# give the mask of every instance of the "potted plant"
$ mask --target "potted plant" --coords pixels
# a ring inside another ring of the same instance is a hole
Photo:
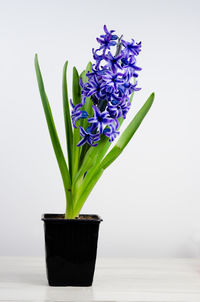
[[[95,63],[89,62],[86,68],[80,75],[74,66],[73,71],[72,98],[69,102],[66,74],[68,62],[65,63],[63,71],[63,106],[68,160],[66,161],[57,133],[48,99],[45,90],[37,56],[35,54],[35,67],[40,94],[52,143],[62,177],[66,198],[66,209],[65,214],[45,214],[41,217],[44,222],[46,253],[47,275],[49,285],[58,286],[92,286],[95,265],[99,225],[102,220],[98,215],[82,215],[80,212],[91,191],[103,173],[121,153],[134,134],[153,103],[155,93],[152,93],[145,103],[121,135],[113,147],[109,150],[113,142],[120,133],[120,128],[130,108],[134,93],[139,90],[136,79],[141,68],[136,65],[136,58],[141,50],[141,44],[134,41],[128,42],[115,34],[113,30],[109,31],[104,25],[104,34],[96,39],[100,45],[98,49],[92,50]]]

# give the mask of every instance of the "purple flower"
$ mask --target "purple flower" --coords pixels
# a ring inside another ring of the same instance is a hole
[[[128,112],[130,108],[131,104],[129,101],[125,100],[121,101],[121,103],[115,105],[111,104],[108,107],[108,111],[111,117],[115,118],[116,119],[120,118],[122,115],[124,119],[125,119]]]
[[[115,90],[114,87],[106,85],[104,89],[105,89],[105,91],[106,97],[105,97],[108,102],[112,102],[112,101],[116,103],[120,102],[121,98],[119,98],[118,91]]]
[[[95,95],[97,99],[99,99],[103,97],[103,92],[102,88],[104,84],[101,80],[100,82],[95,76],[87,83],[86,82],[85,88],[86,86],[86,91],[85,96],[88,97],[92,95]]]
[[[129,54],[136,55],[136,56],[140,54],[139,53],[141,50],[141,42],[135,44],[134,38],[133,40],[132,38],[132,42],[127,42],[123,40],[121,41],[123,46],[125,47],[123,51],[123,52],[126,58],[127,56],[128,58]]]
[[[109,113],[109,115],[113,118],[117,118],[117,119],[121,117],[122,115],[122,110],[120,105],[113,105],[109,104],[108,109],[107,109]]]
[[[99,55],[98,56],[97,51],[99,51],[99,49],[95,50],[94,49],[93,47],[92,51],[94,60],[96,61],[96,66],[95,64],[96,69],[98,69],[100,64],[103,59],[103,55]]]
[[[129,60],[125,58],[122,59],[122,65],[125,70],[124,76],[128,76],[128,80],[129,79],[132,77],[138,77],[138,73],[137,75],[136,71],[140,71],[143,69],[135,65],[136,63],[136,58],[133,56],[132,55],[129,59]]]
[[[97,80],[99,76],[100,78],[104,73],[105,75],[105,71],[103,70],[95,69],[95,63],[94,65],[93,63],[91,72],[88,72],[86,75],[90,81],[91,80],[92,80],[94,76]]]
[[[138,90],[142,89],[137,87],[137,82],[134,83],[136,84],[133,84],[128,81],[118,86],[119,95],[121,98],[121,100],[126,99],[128,99],[131,94],[135,91],[140,91]]]
[[[76,105],[75,107],[74,104],[73,104],[71,99],[70,98],[70,102],[73,109],[71,114],[72,122],[74,128],[77,128],[76,125],[77,120],[81,118],[86,118],[88,117],[88,113],[86,111],[82,110],[79,109],[82,108],[82,104],[81,103]]]
[[[91,146],[96,146],[98,145],[93,143],[99,140],[100,140],[100,135],[98,134],[93,134],[88,132],[83,129],[83,127],[79,126],[80,134],[83,138],[82,139],[77,145],[79,147],[85,144],[86,143],[87,143]]]
[[[111,46],[115,46],[116,44],[115,39],[116,41],[118,37],[115,35],[113,35],[114,30],[108,31],[107,27],[105,26],[107,25],[104,25],[104,29],[105,35],[101,35],[99,39],[98,37],[97,40],[100,45],[100,46],[99,50],[103,50],[103,54],[105,54],[105,52],[108,48],[109,50]]]
[[[121,109],[123,118],[125,119],[128,112],[131,106],[131,103],[128,101],[124,100],[121,105]]]
[[[109,136],[109,142],[115,141],[114,140],[120,132],[116,130],[116,128],[111,125],[109,126],[111,127],[107,127],[104,129],[104,133],[108,138]]]
[[[118,68],[121,69],[120,61],[123,56],[123,54],[118,54],[120,55],[114,56],[110,53],[112,52],[107,52],[109,53],[105,56],[104,57],[105,61],[109,62],[103,67],[111,68],[111,69],[113,72],[114,73],[116,72]]]
[[[108,87],[111,87],[115,89],[115,91],[118,87],[118,85],[124,82],[124,79],[122,78],[122,74],[118,73],[114,73],[110,71],[107,71],[106,75],[103,77],[105,82]]]
[[[102,133],[103,131],[103,126],[106,125],[113,123],[113,119],[109,117],[109,116],[108,112],[101,112],[96,106],[92,106],[94,113],[94,117],[90,118],[88,118],[88,122],[93,124],[94,129],[99,128],[99,133]]]

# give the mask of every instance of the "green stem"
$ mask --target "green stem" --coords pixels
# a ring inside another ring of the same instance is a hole
[[[81,194],[78,201],[75,205],[74,209],[73,210],[73,216],[76,217],[80,212],[85,202],[92,190],[103,173],[104,169],[102,169],[102,168],[98,170],[98,167],[95,174],[94,172],[92,175],[92,177],[89,176],[89,186],[87,185],[84,190],[81,190]],[[88,185],[88,182],[87,183]]]
[[[80,121],[81,120],[77,121],[77,128],[74,129],[73,141],[72,154],[72,182],[78,170],[79,166],[79,160],[81,149],[80,147],[77,147],[77,145],[80,140],[80,134],[79,129]],[[81,95],[79,82],[80,80],[77,69],[74,66],[73,69],[73,79],[72,86],[73,98],[73,102],[75,106],[80,103],[81,99]]]

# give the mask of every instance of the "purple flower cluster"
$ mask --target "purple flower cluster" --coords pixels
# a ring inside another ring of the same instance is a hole
[[[74,127],[76,128],[76,123],[78,119],[87,119],[88,125],[86,129],[83,129],[83,127],[79,126],[81,139],[77,146],[81,146],[87,143],[92,146],[97,146],[96,142],[100,140],[101,135],[104,135],[108,137],[110,142],[114,140],[119,133],[117,130],[119,126],[119,118],[125,119],[131,105],[129,99],[131,94],[135,91],[140,90],[137,86],[137,81],[135,80],[138,76],[138,72],[142,69],[136,65],[136,57],[141,50],[141,43],[135,43],[134,39],[130,42],[123,41],[122,37],[115,35],[113,30],[109,31],[105,25],[104,30],[105,34],[96,39],[100,46],[97,50],[92,50],[94,59],[96,62],[92,66],[91,72],[87,73],[88,82],[83,83],[82,79],[80,79],[81,93],[81,103],[75,106],[72,103],[72,122]],[[89,97],[91,98],[93,105],[93,116],[91,116],[82,108]],[[115,54],[111,53],[111,49],[115,48]]]

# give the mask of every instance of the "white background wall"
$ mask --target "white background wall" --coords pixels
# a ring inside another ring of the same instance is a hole
[[[156,94],[155,103],[139,130],[118,161],[109,168],[97,185],[83,209],[83,213],[99,213],[104,220],[100,230],[99,255],[104,256],[170,257],[189,257],[200,256],[200,192],[199,177],[200,163],[199,159],[200,149],[199,137],[200,123],[200,58],[200,1],[137,1],[133,0],[97,1],[58,1],[4,1],[0,0],[0,132],[1,169],[0,174],[0,255],[40,255],[44,254],[43,229],[40,217],[43,212],[65,212],[65,199],[61,179],[51,144],[38,91],[33,63],[34,53],[38,53],[47,91],[51,104],[60,138],[65,149],[64,127],[62,108],[61,82],[64,60],[69,59],[69,79],[74,64],[81,72],[91,58],[91,48],[97,46],[95,38],[102,33],[102,28],[105,23],[111,29],[116,29],[119,34],[123,33],[126,39],[134,38],[138,41],[142,40],[143,48],[137,64],[143,68],[138,82],[142,90],[136,94],[131,111],[127,119],[126,125],[153,90]]]

